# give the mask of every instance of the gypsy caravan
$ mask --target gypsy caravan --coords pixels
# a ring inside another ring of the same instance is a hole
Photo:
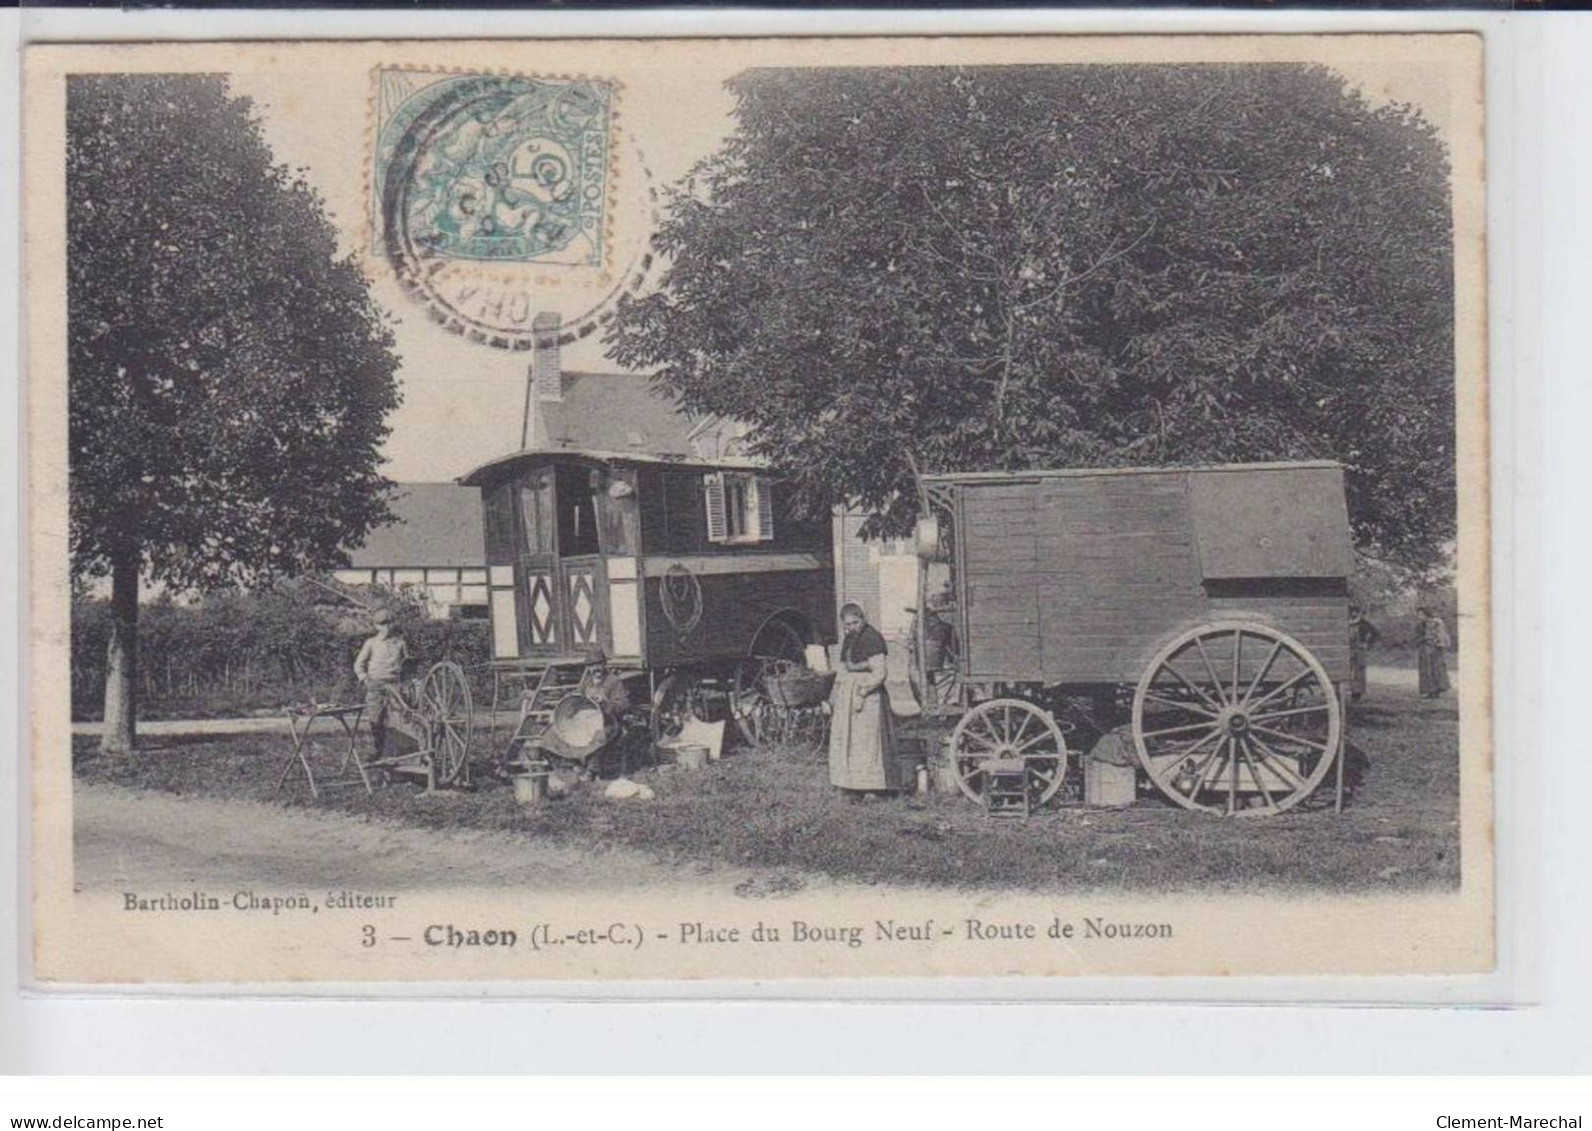
[[[770,663],[801,664],[808,646],[835,640],[832,537],[828,515],[808,519],[794,512],[787,487],[751,461],[727,457],[714,461],[595,450],[527,450],[499,458],[472,471],[460,481],[482,491],[495,683],[520,682],[531,716],[550,711],[576,681],[591,651],[600,647],[610,666],[644,682],[656,740],[688,717],[733,721],[750,737],[766,669]]]

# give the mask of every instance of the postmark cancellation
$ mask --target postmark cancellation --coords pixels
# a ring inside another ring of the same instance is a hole
[[[373,250],[416,267],[421,263],[522,265],[604,269],[609,265],[611,196],[615,181],[613,132],[617,113],[618,84],[599,78],[557,78],[495,73],[439,73],[404,67],[378,67],[373,71],[370,200]]]

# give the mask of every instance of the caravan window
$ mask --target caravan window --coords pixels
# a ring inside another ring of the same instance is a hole
[[[773,539],[772,487],[768,479],[748,473],[726,472],[709,474],[703,477],[709,542],[736,543],[768,541]]]
[[[533,555],[551,553],[553,549],[553,486],[551,473],[541,470],[530,472],[520,489],[521,525],[524,537],[524,553]]]
[[[599,553],[599,538],[593,496],[595,472],[580,466],[560,466],[557,471],[557,503],[559,550],[562,558]]]

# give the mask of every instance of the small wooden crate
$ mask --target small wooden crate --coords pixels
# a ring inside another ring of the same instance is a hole
[[[1084,761],[1084,802],[1091,807],[1125,807],[1133,804],[1136,799],[1137,768],[1131,765],[1123,766],[1100,760],[1089,758]]]

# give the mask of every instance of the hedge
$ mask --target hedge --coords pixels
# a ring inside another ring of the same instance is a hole
[[[303,581],[256,593],[223,593],[186,605],[163,599],[141,606],[139,629],[139,717],[220,717],[275,711],[291,701],[345,701],[358,696],[351,666],[361,644],[372,632],[368,614]],[[490,657],[490,629],[487,621],[426,618],[421,604],[405,595],[388,594],[383,596],[422,665],[449,658],[469,669],[477,696],[491,691],[475,669]],[[72,606],[71,690],[74,720],[98,720],[102,715],[110,609],[105,600],[80,600]]]

